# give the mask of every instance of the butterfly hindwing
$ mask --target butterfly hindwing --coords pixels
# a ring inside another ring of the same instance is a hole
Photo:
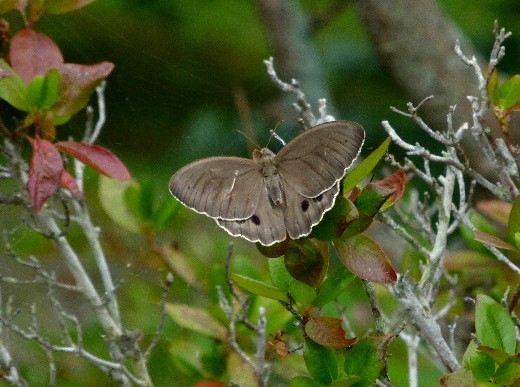
[[[239,220],[234,220],[216,219],[218,225],[234,236],[240,236],[252,242],[258,242],[267,246],[286,239],[286,226],[284,222],[284,209],[280,207],[273,207],[270,203],[266,189],[262,187],[262,194],[260,198],[259,204],[254,214],[250,218]]]
[[[310,234],[312,227],[320,222],[323,217],[324,213],[333,207],[335,199],[339,192],[339,183],[336,183],[333,187],[312,198],[305,197],[296,192],[293,187],[284,185],[284,190],[286,197],[285,226],[291,239],[296,239]]]

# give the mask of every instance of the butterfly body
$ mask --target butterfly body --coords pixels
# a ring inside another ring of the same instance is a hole
[[[336,121],[315,126],[303,133],[290,142],[277,154],[266,148],[254,152],[253,160],[234,157],[212,157],[195,161],[180,169],[170,180],[170,191],[180,201],[188,207],[215,219],[218,225],[234,236],[240,236],[248,240],[268,245],[284,240],[287,234],[293,239],[308,235],[315,224],[319,223],[324,213],[332,207],[339,192],[339,182],[344,176],[347,170],[358,155],[364,141],[365,133],[360,125],[347,121]]]

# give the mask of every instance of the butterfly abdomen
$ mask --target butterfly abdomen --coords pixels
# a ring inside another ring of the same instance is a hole
[[[279,175],[277,173],[264,177],[265,186],[270,200],[275,206],[283,206],[285,202],[283,190],[282,189]]]

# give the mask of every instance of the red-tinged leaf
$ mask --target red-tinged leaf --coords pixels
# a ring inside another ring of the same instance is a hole
[[[109,62],[103,62],[93,65],[65,64],[60,68],[61,78],[61,87],[59,100],[53,110],[57,116],[71,116],[86,106],[91,94],[95,88],[103,80],[112,72],[114,65]]]
[[[497,267],[499,266],[499,262],[487,254],[485,254],[471,250],[465,251],[458,251],[448,254],[444,263],[445,268],[448,272],[473,270],[481,272],[485,269]]]
[[[11,65],[28,85],[36,75],[44,75],[51,69],[60,69],[63,64],[63,57],[59,48],[51,39],[41,32],[35,31],[29,28],[24,28],[17,33],[11,40],[9,55]]]
[[[38,211],[42,208],[45,203],[54,193],[58,188],[64,167],[62,158],[54,145],[48,140],[37,138],[32,139],[33,152],[30,167],[28,184],[27,186],[28,192],[34,207]]]
[[[72,193],[79,199],[84,199],[84,195],[83,194],[79,188],[76,181],[72,175],[66,170],[63,170],[60,180],[61,185],[67,189]]]
[[[476,240],[484,244],[502,249],[511,250],[517,250],[512,246],[506,242],[494,236],[478,230],[475,230],[473,233]]]
[[[512,204],[504,201],[498,200],[483,200],[478,202],[476,206],[479,211],[494,220],[505,226],[507,225],[509,216],[512,208]]]
[[[338,255],[347,268],[359,277],[371,282],[382,283],[389,283],[394,282],[397,278],[395,270],[386,255],[376,242],[364,234],[360,234],[347,238],[343,237],[336,240],[334,242]]]
[[[288,345],[287,344],[283,338],[284,332],[283,330],[278,330],[275,334],[273,338],[269,343],[274,349],[280,358],[284,360],[288,357],[289,353]]]
[[[391,197],[386,201],[382,208],[382,209],[386,209],[392,205],[399,200],[402,196],[405,190],[407,181],[406,173],[402,170],[398,170],[398,171],[382,180],[374,182],[377,186],[387,188],[391,190],[395,190]]]
[[[352,338],[348,339],[345,337],[347,333],[343,328],[341,319],[333,317],[311,317],[305,325],[305,332],[310,339],[319,344],[330,348],[337,349],[349,347],[355,344],[359,340],[356,338]]]
[[[206,381],[202,381],[195,384],[194,387],[225,387],[229,385],[228,383],[220,382],[222,381],[208,380],[204,380]]]
[[[475,237],[475,240],[485,244],[486,245],[496,247],[500,249],[509,250],[516,250],[516,248],[515,248],[508,243],[497,237],[478,230],[473,231],[473,233]]]
[[[91,3],[96,0],[46,0],[45,5],[47,12],[56,14],[60,14],[69,12],[77,10]]]
[[[287,248],[287,252],[284,257],[284,263],[287,270],[291,275],[294,278],[312,287],[317,287],[323,280],[327,271],[328,265],[328,259],[324,257],[317,246],[307,238],[303,238],[298,240],[290,241]]]
[[[124,164],[109,150],[103,147],[96,145],[71,141],[57,142],[56,147],[61,151],[70,155],[99,172],[109,177],[124,181],[130,180],[131,176]]]

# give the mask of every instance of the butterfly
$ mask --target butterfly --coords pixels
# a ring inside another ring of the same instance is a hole
[[[171,194],[187,207],[215,219],[218,225],[232,235],[268,246],[286,239],[287,235],[293,240],[309,235],[313,226],[320,222],[325,212],[332,208],[340,189],[339,183],[359,154],[365,139],[365,131],[359,124],[349,121],[335,121],[317,125],[307,130],[292,140],[276,154],[267,148],[253,151],[253,159],[234,157],[210,157],[195,161],[181,168],[170,178],[169,187]]]

